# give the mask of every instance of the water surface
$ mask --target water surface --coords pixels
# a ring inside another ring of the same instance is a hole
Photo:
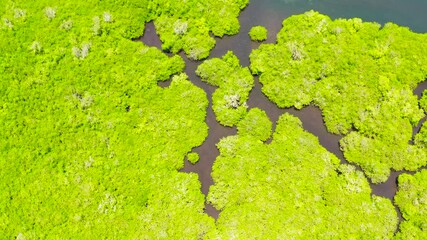
[[[277,32],[281,29],[283,19],[295,14],[300,14],[312,9],[328,15],[333,19],[338,18],[360,18],[364,21],[373,21],[382,24],[389,22],[393,22],[399,25],[408,27],[415,32],[427,32],[427,17],[424,13],[427,9],[427,0],[378,0],[372,1],[362,0],[251,0],[249,6],[244,9],[239,18],[241,25],[239,34],[216,39],[217,43],[209,58],[220,57],[230,50],[238,56],[243,66],[249,66],[249,55],[252,50],[258,47],[260,43],[250,41],[248,34],[251,26],[262,25],[269,29],[267,43],[275,43]],[[346,163],[339,146],[339,140],[343,137],[326,132],[321,112],[317,107],[309,106],[301,110],[289,109],[281,109],[271,102],[267,98],[261,91],[261,85],[255,76],[255,85],[250,94],[248,104],[250,108],[256,107],[265,110],[274,124],[282,113],[288,112],[300,118],[305,129],[318,137],[320,144],[340,158],[342,163]],[[213,182],[210,174],[214,160],[220,154],[215,145],[222,137],[236,135],[236,129],[222,126],[216,122],[211,103],[208,108],[206,121],[209,126],[209,135],[204,143],[193,151],[200,153],[200,160],[197,164],[193,165],[186,161],[182,172],[197,172],[202,185],[201,191],[206,195]],[[371,184],[373,194],[393,199],[397,189],[396,179],[402,171],[397,172],[393,171],[387,181],[381,184]],[[185,71],[193,83],[206,91],[209,101],[215,88],[202,82],[194,73],[201,61],[193,61],[186,58],[184,54],[180,53],[186,63]],[[140,39],[148,45],[160,47],[161,43],[156,34],[152,23],[147,23],[144,36]],[[205,211],[216,219],[220,213],[207,203]],[[420,97],[422,91],[427,88],[426,82],[420,84],[413,92]],[[414,130],[414,134],[419,131],[420,124]],[[167,83],[161,83],[162,86],[167,86]],[[399,210],[395,209],[401,218]]]

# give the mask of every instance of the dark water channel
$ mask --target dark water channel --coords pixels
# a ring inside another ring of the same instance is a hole
[[[249,53],[261,44],[250,41],[248,34],[251,27],[257,25],[263,25],[269,30],[267,43],[274,43],[276,39],[276,34],[280,30],[283,19],[295,14],[299,14],[312,9],[328,15],[332,18],[349,18],[358,17],[366,21],[373,21],[383,24],[390,21],[401,25],[410,27],[414,32],[427,32],[427,17],[424,13],[427,8],[427,1],[423,0],[320,0],[251,0],[249,5],[242,12],[239,18],[241,25],[239,34],[216,39],[217,43],[209,58],[220,57],[230,50],[238,56],[243,66],[249,66]],[[288,112],[300,118],[305,129],[318,137],[321,145],[340,158],[342,163],[347,163],[339,146],[339,141],[342,137],[327,132],[323,123],[321,111],[317,107],[309,106],[301,110],[292,109],[281,109],[271,102],[267,98],[261,91],[261,85],[255,76],[255,85],[250,94],[248,104],[250,108],[257,107],[266,111],[272,122],[276,122],[281,114]],[[209,127],[209,135],[202,145],[194,149],[200,156],[200,160],[195,166],[186,161],[184,167],[181,171],[198,173],[202,186],[201,191],[206,195],[213,182],[211,175],[212,166],[215,158],[220,154],[215,145],[222,137],[236,134],[236,129],[222,126],[215,119],[210,101],[206,121]],[[397,178],[403,171],[392,171],[388,180],[381,184],[371,184],[372,193],[392,200],[397,190]],[[202,82],[194,73],[201,61],[193,61],[186,58],[185,54],[180,53],[186,63],[185,71],[193,83],[206,91],[209,101],[215,88]],[[161,44],[152,23],[148,23],[141,41],[150,46],[156,46],[160,48]],[[205,212],[217,220],[219,212],[207,203]],[[420,96],[423,90],[427,88],[427,82],[423,82],[414,90],[414,94]],[[421,125],[426,119],[425,117],[418,126],[414,127],[414,134],[418,132]],[[167,86],[169,82],[161,82],[160,86]],[[395,207],[400,219],[401,217],[399,209]]]

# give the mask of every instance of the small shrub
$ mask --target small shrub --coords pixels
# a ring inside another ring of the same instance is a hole
[[[249,33],[249,35],[252,41],[263,41],[267,39],[267,34],[268,32],[266,28],[262,26],[255,26],[253,27],[252,27]]]
[[[199,157],[198,153],[197,153],[191,152],[193,153],[189,153],[187,156],[188,161],[193,164],[197,163],[199,161]]]

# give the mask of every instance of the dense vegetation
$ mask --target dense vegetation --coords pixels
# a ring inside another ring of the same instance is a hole
[[[202,144],[209,132],[205,121],[208,102],[205,92],[192,84],[183,73],[184,61],[179,55],[168,56],[159,50],[130,40],[141,36],[146,22],[153,21],[163,43],[163,49],[176,53],[183,49],[192,60],[206,58],[215,44],[214,36],[238,33],[238,13],[248,4],[248,0],[192,0],[20,1],[0,0],[0,197],[0,239],[159,239],[277,238],[320,239],[337,238],[390,239],[397,227],[397,215],[390,201],[372,194],[366,177],[352,166],[340,164],[338,159],[321,146],[316,137],[304,131],[299,120],[288,114],[281,115],[272,137],[272,124],[263,109],[248,109],[246,102],[254,83],[250,70],[240,65],[239,59],[231,52],[198,65],[197,73],[205,82],[218,87],[211,98],[217,120],[225,126],[237,126],[237,135],[224,138],[217,144],[220,154],[213,166],[213,184],[207,200],[222,212],[217,222],[204,213],[205,198],[201,192],[197,174],[179,172],[186,159],[195,165],[201,157],[191,149]],[[382,27],[373,23],[363,23],[358,19],[333,21],[318,13],[311,12],[286,19],[277,44],[263,45],[251,55],[251,71],[260,75],[264,93],[281,107],[302,107],[313,102],[322,109],[327,127],[331,132],[348,134],[341,142],[347,160],[359,164],[373,182],[385,181],[390,168],[414,170],[427,163],[427,125],[411,140],[411,128],[425,115],[421,109],[427,110],[427,95],[418,101],[411,91],[427,74],[425,36],[391,24]],[[426,170],[416,174],[399,176],[399,191],[394,201],[402,209],[404,220],[397,238],[424,237],[426,229]],[[261,41],[267,33],[266,28],[253,28],[254,39]],[[157,82],[170,79],[170,86],[163,88]]]
[[[230,35],[238,33],[240,26],[237,18],[240,11],[248,4],[249,0],[224,0],[220,1],[202,0],[158,0],[149,2],[153,5],[158,16],[154,21],[157,31],[163,43],[163,49],[176,53],[182,49],[185,51],[189,58],[196,59],[202,59],[208,57],[210,50],[215,46],[215,41],[209,34],[211,31],[214,36],[221,37],[226,34]],[[150,9],[151,13],[154,10]]]
[[[183,165],[185,155],[205,140],[208,128],[205,122],[207,99],[204,91],[196,87],[183,75],[184,61],[178,56],[169,57],[158,50],[127,39],[141,35],[146,13],[135,5],[137,1],[118,6],[111,2],[71,1],[62,2],[24,1],[17,3],[2,1],[0,5],[1,24],[0,37],[0,125],[2,131],[0,141],[0,238],[55,239],[66,238],[83,239],[110,238],[176,238],[183,236],[198,238],[214,226],[214,221],[203,212],[204,200],[197,174],[177,172]],[[174,74],[170,88],[160,88],[156,82],[168,79]],[[188,156],[194,160],[194,153]]]
[[[391,238],[397,224],[397,215],[390,200],[372,195],[368,182],[362,172],[356,171],[353,166],[340,164],[336,156],[330,153],[321,146],[315,136],[304,131],[298,118],[285,114],[279,118],[272,142],[268,144],[262,143],[271,132],[271,124],[266,115],[257,109],[251,109],[238,130],[238,135],[224,138],[217,144],[221,154],[214,163],[212,175],[215,183],[210,189],[208,200],[221,211],[216,230],[207,234],[208,238],[217,239],[382,239]],[[246,131],[255,126],[254,131]]]
[[[218,87],[213,94],[212,99],[213,108],[217,121],[223,125],[228,126],[236,125],[247,113],[247,106],[246,102],[248,99],[250,90],[251,90],[254,84],[253,78],[248,68],[240,66],[239,59],[230,51],[221,58],[223,59],[215,58],[207,60],[198,66],[196,73],[204,81],[214,86]]]
[[[414,175],[404,174],[400,175],[398,179],[398,184],[399,188],[395,198],[395,202],[399,207],[405,220],[400,225],[400,232],[396,235],[397,239],[427,239],[427,170],[424,169]]]
[[[397,215],[390,200],[372,195],[369,184],[362,172],[358,171],[352,165],[342,165],[337,157],[330,153],[319,144],[316,137],[304,131],[298,118],[285,114],[279,118],[271,144],[264,143],[271,135],[272,124],[264,111],[254,108],[246,112],[246,106],[239,111],[229,103],[223,95],[216,95],[221,89],[230,89],[229,93],[249,93],[253,83],[252,79],[238,63],[238,59],[229,51],[222,59],[215,58],[207,60],[200,65],[196,72],[205,82],[219,87],[213,95],[213,107],[218,121],[227,126],[237,125],[238,134],[221,139],[217,146],[221,153],[214,163],[212,175],[215,184],[209,190],[208,201],[221,211],[216,227],[206,235],[208,239],[255,239],[259,238],[272,239],[336,239],[352,237],[356,239],[391,238],[397,226]],[[228,112],[217,111],[221,107]],[[240,80],[241,84],[236,84]]]
[[[262,26],[253,26],[249,32],[249,35],[251,39],[251,40],[256,41],[263,41],[267,39],[267,34],[268,32],[266,28]]]
[[[127,39],[140,37],[143,32],[145,22],[154,21],[157,30],[163,43],[163,49],[176,53],[183,49],[189,57],[195,59],[206,58],[215,44],[215,39],[208,34],[212,33],[214,36],[221,37],[226,34],[236,34],[239,30],[240,26],[237,18],[241,10],[248,4],[248,0],[226,0],[222,1],[196,0],[181,0],[177,1],[165,0],[145,0],[115,1],[111,0],[101,1],[90,0],[69,1],[61,2],[49,0],[35,1],[18,1],[0,0],[0,15],[1,19],[0,28],[15,31],[34,23],[34,27],[30,32],[37,35],[38,39],[31,39],[38,42],[32,48],[41,50],[45,45],[62,38],[66,34],[58,34],[56,30],[60,29],[74,35],[77,41],[81,41],[91,35],[100,35],[112,32],[116,33]],[[26,35],[14,35],[21,40]],[[42,32],[48,34],[42,36]]]
[[[427,75],[427,35],[413,33],[407,28],[388,23],[381,27],[378,23],[363,22],[359,19],[338,19],[333,21],[328,17],[313,11],[290,17],[283,21],[283,29],[277,34],[277,44],[263,44],[251,54],[251,69],[254,74],[259,74],[263,92],[280,107],[295,107],[299,109],[311,103],[320,107],[328,130],[333,133],[349,134],[342,139],[341,146],[348,161],[358,164],[375,183],[386,181],[391,169],[400,170],[415,170],[427,163],[426,147],[419,144],[408,144],[412,137],[412,129],[424,115],[418,104],[418,98],[411,92]]]

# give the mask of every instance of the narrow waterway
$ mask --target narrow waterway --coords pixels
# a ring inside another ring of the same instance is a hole
[[[423,15],[423,11],[427,9],[427,2],[420,0],[382,0],[372,1],[364,0],[360,1],[348,0],[334,1],[322,0],[251,0],[249,6],[243,10],[239,18],[241,25],[239,34],[216,39],[217,43],[209,58],[222,57],[226,52],[231,50],[240,59],[240,63],[244,66],[249,66],[249,53],[261,44],[250,41],[248,34],[251,27],[257,25],[263,25],[269,29],[267,43],[274,43],[276,34],[280,30],[283,19],[293,14],[298,14],[312,9],[328,15],[332,18],[349,18],[358,17],[366,21],[375,21],[383,24],[391,21],[401,25],[410,27],[415,32],[427,32],[427,15]],[[212,166],[219,152],[215,145],[221,138],[236,134],[236,129],[222,126],[216,120],[212,109],[211,96],[215,88],[202,82],[199,77],[195,75],[195,70],[201,62],[189,60],[182,51],[180,54],[186,63],[185,71],[191,81],[206,92],[209,102],[206,121],[209,127],[209,135],[202,145],[194,149],[200,156],[200,161],[194,165],[186,161],[184,167],[181,171],[198,173],[202,186],[201,191],[207,196],[210,186],[214,183],[211,176]],[[344,158],[339,146],[339,142],[342,136],[332,134],[326,131],[320,110],[314,106],[308,106],[301,110],[291,109],[280,109],[261,92],[261,85],[255,76],[255,85],[250,94],[248,105],[251,108],[257,107],[266,111],[273,125],[284,112],[288,112],[296,116],[302,121],[304,129],[318,137],[321,145],[334,154],[344,163],[348,163]],[[381,184],[371,184],[372,194],[388,198],[393,201],[397,188],[397,177],[405,171],[392,171],[388,180]],[[153,23],[147,23],[144,36],[139,39],[149,46],[155,46],[161,49],[161,43],[155,31]],[[217,210],[206,203],[206,213],[217,219],[219,214]],[[414,90],[414,94],[420,96],[423,90],[427,88],[427,82],[423,82]],[[424,118],[413,130],[414,135],[418,132],[421,125],[426,119]],[[169,82],[161,82],[160,86],[167,86]],[[402,219],[399,209],[395,207],[401,221]]]

